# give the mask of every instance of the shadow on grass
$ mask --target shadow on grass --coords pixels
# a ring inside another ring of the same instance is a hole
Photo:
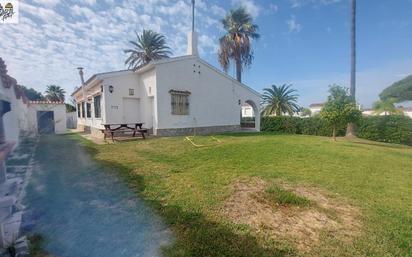
[[[100,160],[95,160],[105,166],[116,170],[120,176],[129,186],[133,190],[161,215],[167,225],[171,228],[174,233],[175,239],[172,244],[162,249],[164,256],[200,256],[204,257],[209,256],[257,256],[261,257],[268,256],[294,256],[294,252],[290,249],[281,248],[275,244],[271,247],[262,247],[256,238],[247,232],[243,232],[235,233],[232,227],[226,224],[212,221],[207,218],[201,213],[184,211],[179,206],[173,205],[165,205],[156,200],[145,199],[141,193],[145,190],[145,181],[143,176],[132,172],[130,168],[120,163]],[[94,159],[99,150],[92,142],[89,142],[77,135],[76,140],[81,142]]]
[[[365,140],[363,139],[354,139],[356,140],[351,140],[349,141],[355,144],[366,145],[371,146],[375,146],[388,148],[397,149],[412,149],[412,147],[407,145],[398,144],[382,142]]]
[[[291,134],[276,132],[272,132],[262,131],[258,132],[248,131],[243,131],[245,132],[239,131],[241,132],[231,132],[217,133],[216,135],[230,136],[235,137],[245,137],[252,136],[269,135],[289,135]]]

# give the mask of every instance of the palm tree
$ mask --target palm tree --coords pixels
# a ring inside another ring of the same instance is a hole
[[[236,68],[236,78],[240,83],[242,79],[242,69],[251,65],[253,58],[253,52],[251,42],[252,39],[257,39],[261,36],[257,32],[259,27],[253,23],[253,17],[247,12],[245,8],[241,7],[230,11],[222,21],[226,34],[220,38],[220,49],[218,55],[220,64],[226,73],[229,68],[231,60],[234,61]]]
[[[378,101],[373,104],[374,114],[380,115],[380,114],[384,113],[384,115],[390,115],[403,114],[403,111],[399,110],[401,109],[396,108],[395,104],[397,101],[397,99],[393,98],[388,98],[390,99],[380,100]]]
[[[59,86],[53,85],[48,85],[45,92],[45,96],[47,100],[52,101],[64,102],[65,100],[65,90]]]
[[[151,30],[143,30],[143,32],[140,36],[136,31],[136,41],[128,41],[134,48],[124,50],[124,53],[131,55],[126,59],[125,64],[129,66],[127,68],[135,70],[153,60],[157,60],[165,58],[169,58],[172,53],[170,48],[167,46],[165,37],[158,33]]]
[[[351,0],[351,78],[350,91],[350,95],[352,99],[352,101],[356,102],[356,0]],[[356,131],[355,130],[355,126],[353,123],[349,123],[347,127],[346,136],[355,136]]]
[[[262,96],[262,103],[263,109],[262,114],[265,116],[271,115],[280,116],[285,113],[288,113],[291,117],[294,113],[299,112],[300,108],[297,103],[298,94],[296,94],[296,90],[291,88],[292,85],[288,85],[285,84],[279,87],[275,86],[277,85],[272,85],[271,88],[267,88],[263,89],[264,93]]]

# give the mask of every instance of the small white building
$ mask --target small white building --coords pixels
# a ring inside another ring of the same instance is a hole
[[[247,104],[241,107],[242,111],[242,117],[246,117],[249,118],[254,117],[254,114],[253,107]]]
[[[167,136],[191,134],[196,127],[196,133],[205,134],[240,130],[242,106],[247,105],[251,106],[256,119],[255,130],[260,131],[260,113],[258,108],[260,100],[260,94],[254,90],[229,76],[200,58],[197,49],[197,37],[195,32],[190,32],[188,38],[188,55],[151,62],[135,71],[127,70],[95,74],[84,83],[83,87],[76,89],[72,95],[76,101],[78,114],[78,128],[83,128],[96,136],[103,136],[101,130],[104,124],[144,123],[144,127],[152,130],[154,135]]]
[[[377,114],[374,109],[363,109],[362,112],[363,115],[368,116],[378,116],[376,115],[382,116],[389,115],[389,113],[381,112],[383,113]],[[412,108],[399,107],[398,109],[402,115],[412,118]]]
[[[409,117],[412,118],[412,107],[404,107],[400,109],[404,110],[403,111],[404,115]]]
[[[67,132],[66,123],[66,108],[64,102],[40,101],[30,101],[28,107],[28,121],[29,127],[28,129],[29,133],[36,135],[47,134],[63,134]]]
[[[314,116],[319,114],[322,109],[324,105],[324,103],[313,103],[315,104],[311,104],[310,103],[309,108],[311,112],[311,116]]]

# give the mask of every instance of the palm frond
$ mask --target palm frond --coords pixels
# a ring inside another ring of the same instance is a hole
[[[129,55],[125,62],[129,69],[133,69],[135,70],[143,65],[147,64],[151,61],[160,59],[169,58],[172,54],[171,48],[166,44],[166,40],[164,36],[158,33],[151,30],[143,30],[143,33],[139,35],[136,31],[136,41],[129,41],[133,48],[131,49],[125,49],[124,53]]]
[[[220,49],[218,53],[219,61],[223,69],[227,72],[230,65],[230,61],[239,62],[241,63],[240,67],[241,71],[245,68],[250,66],[253,60],[252,39],[257,39],[261,36],[257,33],[258,27],[255,23],[254,25],[252,16],[247,12],[245,8],[242,7],[237,9],[231,10],[221,22],[226,32],[224,36],[220,38]]]
[[[292,116],[292,115],[301,109],[297,103],[298,95],[296,94],[296,90],[291,88],[292,85],[283,84],[282,86],[278,86],[274,85],[268,88],[264,88],[261,100],[261,105],[263,106],[263,110],[262,114],[266,116],[269,115],[274,115],[278,116],[286,113]]]

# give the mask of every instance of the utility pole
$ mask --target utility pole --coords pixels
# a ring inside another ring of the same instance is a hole
[[[195,0],[192,0],[192,32],[195,32]]]
[[[356,101],[356,0],[351,0],[351,68],[350,89],[350,95],[355,104],[357,104]],[[355,124],[353,123],[349,123],[347,127],[346,134],[347,137],[355,137],[356,135],[356,131]]]

